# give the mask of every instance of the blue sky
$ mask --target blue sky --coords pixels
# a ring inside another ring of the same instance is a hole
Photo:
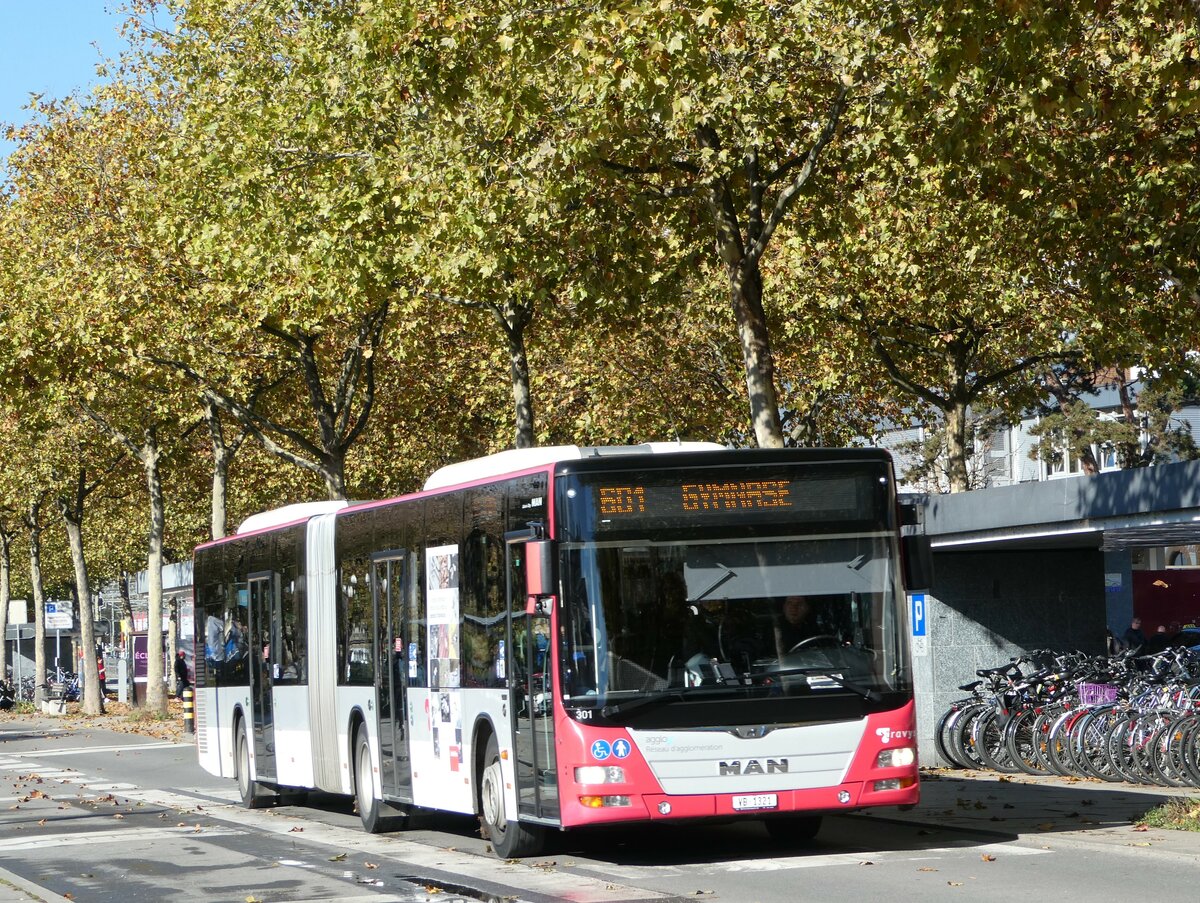
[[[64,97],[77,88],[84,92],[97,81],[95,67],[103,57],[117,57],[124,44],[118,32],[124,17],[117,11],[119,0],[0,0],[0,122],[23,123],[30,115],[22,107],[28,102],[30,93],[43,93],[52,97]],[[0,139],[0,160],[6,159],[15,147]]]

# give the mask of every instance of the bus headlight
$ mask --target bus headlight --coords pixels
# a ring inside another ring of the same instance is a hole
[[[619,766],[583,766],[575,768],[574,773],[576,783],[583,784],[618,784],[626,782],[624,769]]]
[[[911,747],[899,747],[901,748],[884,749],[877,755],[876,767],[884,768],[912,766],[916,760],[915,750]]]

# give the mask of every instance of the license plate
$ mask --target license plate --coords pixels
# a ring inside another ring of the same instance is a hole
[[[732,801],[733,810],[744,811],[749,810],[772,809],[778,806],[777,794],[760,794],[752,795],[733,796]]]

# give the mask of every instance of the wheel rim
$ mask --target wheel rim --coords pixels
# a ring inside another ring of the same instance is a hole
[[[506,827],[507,822],[504,804],[502,776],[499,760],[494,760],[484,769],[481,787],[481,804],[485,820],[494,831],[502,833]]]
[[[238,780],[239,790],[244,800],[248,796],[250,787],[249,770],[249,761],[248,746],[243,728],[239,733],[238,742]]]
[[[369,749],[367,743],[362,743],[359,750],[358,765],[356,776],[357,780],[358,804],[360,813],[366,813],[374,800],[373,785],[371,781],[371,765]]]

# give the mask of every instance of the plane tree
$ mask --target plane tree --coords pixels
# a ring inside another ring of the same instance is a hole
[[[594,204],[622,210],[619,229],[640,230],[653,237],[658,253],[651,279],[703,257],[717,265],[705,271],[719,275],[741,352],[752,436],[760,446],[781,446],[783,437],[763,266],[779,237],[826,202],[819,188],[847,129],[870,125],[870,97],[902,45],[899,12],[851,3],[724,2],[707,6],[645,0],[623,4],[618,10],[579,3],[552,10],[515,3],[465,4],[427,0],[408,13],[428,46],[439,50],[430,75],[461,84],[464,59],[475,71],[520,72],[518,79],[491,79],[486,86],[498,105],[528,119],[541,114],[558,122],[542,146],[556,169],[588,181]]]

